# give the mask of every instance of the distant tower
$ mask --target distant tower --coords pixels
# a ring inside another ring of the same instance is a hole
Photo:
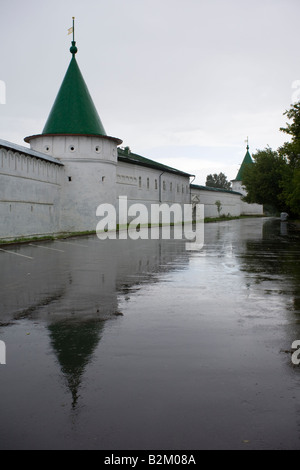
[[[244,171],[247,165],[252,165],[253,161],[249,152],[249,146],[248,137],[247,140],[247,145],[246,149],[247,149],[245,156],[236,177],[232,182],[232,190],[242,193],[244,195],[248,194],[247,193],[244,186],[242,184]]]
[[[75,58],[77,51],[76,43],[74,39],[74,17],[73,26],[69,31],[73,33],[73,40],[70,50],[72,57],[66,73],[44,128],[42,134],[25,137],[25,141],[30,143],[32,149],[48,154],[60,160],[65,166],[65,179],[62,185],[60,232],[75,232],[95,230],[97,225],[96,210],[99,204],[108,203],[115,205],[116,201],[116,182],[117,148],[123,141],[114,137],[107,136],[99,116]]]

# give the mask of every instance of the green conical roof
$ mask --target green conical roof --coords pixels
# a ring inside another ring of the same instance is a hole
[[[243,174],[246,166],[250,164],[253,164],[253,161],[249,152],[249,147],[247,144],[247,151],[236,178],[235,180],[238,181],[243,181]]]
[[[94,104],[87,87],[75,58],[75,54],[77,50],[74,43],[70,50],[72,54],[72,58],[45,126],[43,130],[42,134],[83,134],[102,135],[106,136],[106,133]]]

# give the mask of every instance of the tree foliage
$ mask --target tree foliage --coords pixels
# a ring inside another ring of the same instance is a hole
[[[287,123],[286,127],[279,130],[289,135],[291,140],[285,143],[275,151],[268,147],[263,150],[258,150],[253,156],[254,164],[247,167],[243,176],[243,184],[246,188],[247,194],[244,199],[248,202],[254,202],[266,205],[271,205],[278,211],[288,211],[293,216],[300,217],[300,102],[292,105],[291,108],[284,113],[291,122]]]
[[[298,167],[292,171],[289,179],[285,183],[283,187],[283,195],[287,205],[292,214],[299,216],[300,214],[300,169]]]
[[[299,142],[300,140],[300,101],[290,106],[292,107],[291,108],[283,113],[283,115],[285,115],[293,122],[287,123],[286,122],[287,127],[285,128],[280,128],[280,132],[281,131],[291,136],[292,140],[292,142]]]
[[[230,190],[231,188],[231,184],[227,179],[226,175],[221,172],[218,174],[213,174],[207,175],[206,182],[206,186],[211,187],[217,188]]]
[[[243,184],[247,190],[247,196],[244,198],[246,202],[263,204],[272,206],[278,210],[282,210],[285,209],[285,205],[281,198],[283,179],[287,165],[286,160],[275,151],[268,147],[266,149],[257,151],[253,156],[254,164],[252,165],[247,165],[244,171],[243,180]]]

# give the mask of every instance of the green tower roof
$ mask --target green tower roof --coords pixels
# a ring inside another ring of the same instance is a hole
[[[238,173],[235,179],[237,181],[242,181],[243,179],[243,174],[246,166],[250,164],[253,164],[253,161],[249,152],[249,147],[247,144],[247,151]]]
[[[72,53],[72,58],[47,121],[43,130],[42,134],[83,134],[102,135],[107,136],[91,97],[78,65],[75,56],[77,49],[74,44],[70,49]]]
[[[72,56],[70,63],[44,128],[42,134],[29,136],[25,138],[25,142],[29,142],[33,139],[42,135],[72,135],[101,136],[114,141],[119,146],[123,141],[114,137],[107,136],[88,89],[75,58],[77,51],[76,43],[74,39],[74,16],[73,18],[73,27],[69,29],[69,33],[73,32],[73,40],[70,49]]]

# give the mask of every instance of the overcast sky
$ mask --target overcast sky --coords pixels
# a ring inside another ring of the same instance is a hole
[[[26,146],[23,140],[25,136],[41,133],[71,58],[69,50],[71,38],[66,32],[72,25],[72,15],[76,18],[75,33],[78,50],[76,58],[108,135],[120,138],[134,152],[196,175],[195,183],[205,184],[206,174],[224,172],[229,180],[235,177],[246,151],[245,139],[249,136],[250,153],[268,146],[275,149],[289,138],[278,129],[286,123],[284,112],[292,103],[300,99],[300,37],[299,30],[300,0],[42,0],[0,0],[0,81],[6,85],[6,104],[0,104],[0,138]]]

